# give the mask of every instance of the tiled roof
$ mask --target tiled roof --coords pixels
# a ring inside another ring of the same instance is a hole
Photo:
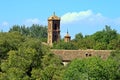
[[[52,50],[52,52],[56,55],[60,56],[61,57],[63,61],[68,61],[72,60],[76,58],[83,58],[91,56],[98,56],[104,59],[106,59],[110,54],[111,50]]]
[[[54,14],[47,19],[49,20],[60,20],[60,17],[56,16],[54,12]]]

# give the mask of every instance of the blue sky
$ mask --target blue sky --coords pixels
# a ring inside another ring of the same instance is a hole
[[[70,35],[71,35],[73,39],[75,35],[76,34],[80,32],[84,35],[90,35],[96,32],[97,31],[101,30],[107,25],[111,26],[111,28],[117,30],[118,33],[120,33],[120,10],[119,6],[120,4],[120,0],[1,0],[0,3],[0,30],[3,31],[8,31],[12,25],[18,24],[21,25],[26,25],[28,26],[32,24],[38,24],[47,25],[47,18],[53,14],[53,12],[55,12],[57,16],[61,17],[61,35],[63,38],[66,33],[67,29],[68,29]]]

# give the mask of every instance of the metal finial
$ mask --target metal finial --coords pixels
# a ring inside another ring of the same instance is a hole
[[[67,30],[67,35],[68,33],[68,28]]]
[[[53,14],[55,17],[55,12]]]

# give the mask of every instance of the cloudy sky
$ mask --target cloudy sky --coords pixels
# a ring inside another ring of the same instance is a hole
[[[71,35],[73,39],[75,35],[76,34],[81,32],[84,35],[90,35],[96,32],[105,28],[105,25],[108,25],[112,27],[110,28],[117,30],[118,33],[120,33],[120,10],[119,6],[120,4],[120,0],[1,0],[0,3],[0,31],[8,31],[11,27],[11,26],[16,24],[21,25],[25,25],[29,26],[32,24],[48,25],[47,24],[47,20],[49,16],[50,16],[55,12],[57,16],[61,17],[61,35],[62,37],[66,34],[67,28],[68,30],[70,35]]]

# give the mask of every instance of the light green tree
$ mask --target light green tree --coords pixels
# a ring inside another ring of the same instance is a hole
[[[69,64],[67,70],[66,68],[63,80],[115,80],[116,78],[117,63],[113,60],[110,59],[106,60],[101,60],[103,59],[96,57],[92,57],[94,58],[79,59],[77,59],[73,61]]]
[[[55,55],[50,53],[51,54],[46,54],[48,55],[43,56],[42,63],[42,69],[39,68],[33,69],[32,74],[33,72],[32,76],[35,80],[36,79],[40,80],[38,79],[43,80],[62,80],[62,76],[64,71],[63,68],[62,62],[60,58],[59,57]]]
[[[109,59],[111,59],[115,61],[116,63],[117,61],[117,66],[116,75],[116,79],[114,80],[119,80],[120,78],[120,50],[116,50],[114,51],[110,54]]]

